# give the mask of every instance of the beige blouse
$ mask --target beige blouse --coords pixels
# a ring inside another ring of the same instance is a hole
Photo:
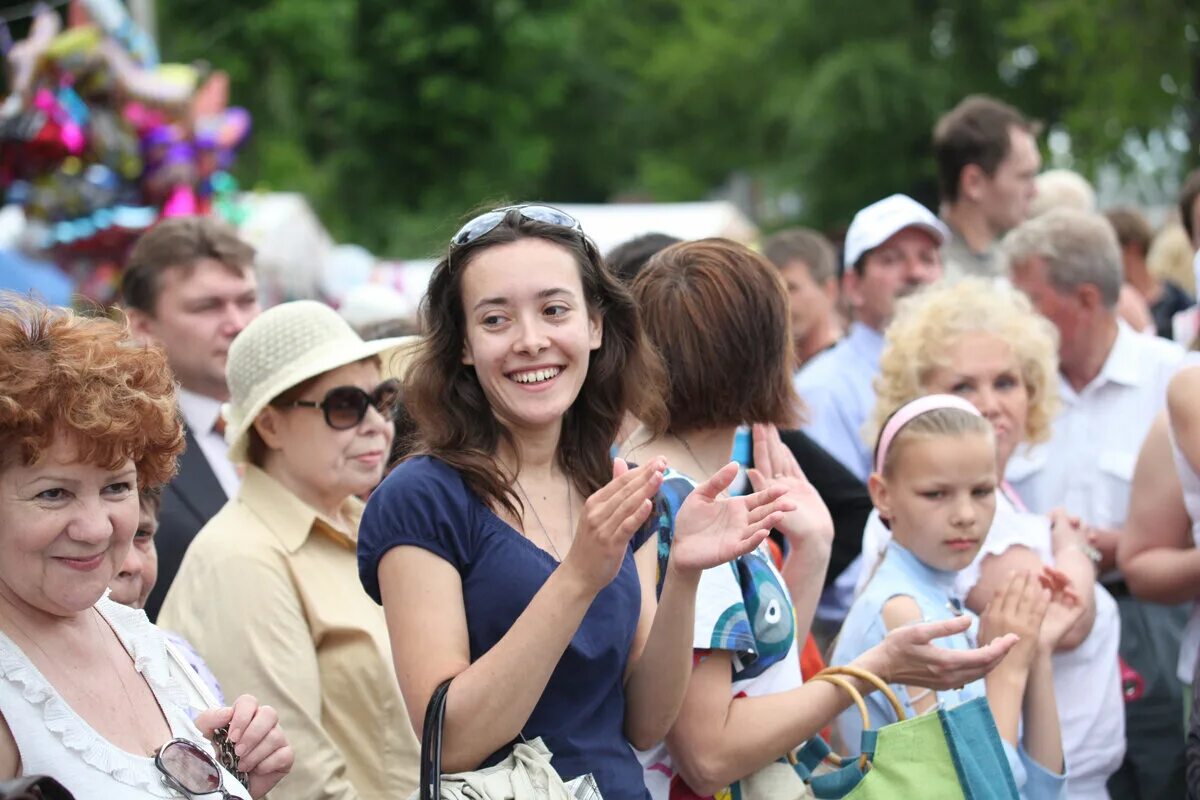
[[[249,466],[239,493],[199,533],[189,548],[160,613],[158,624],[183,635],[207,661],[229,701],[246,692],[275,708],[295,754],[295,767],[271,794],[295,800],[394,800],[407,797],[418,785],[419,747],[398,687],[383,610],[365,594],[358,579],[356,551],[357,525],[364,505],[354,497],[347,501],[346,516],[354,520],[354,531],[342,531],[260,469]]]

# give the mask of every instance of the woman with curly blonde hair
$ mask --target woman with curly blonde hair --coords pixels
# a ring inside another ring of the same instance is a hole
[[[273,710],[245,694],[230,707],[206,709],[193,722],[187,712],[188,678],[171,658],[162,633],[139,611],[111,602],[106,593],[122,565],[138,526],[139,492],[159,486],[172,476],[184,439],[171,375],[163,351],[135,343],[124,325],[0,293],[0,780],[31,774],[50,774],[77,797],[134,800],[223,791],[236,800],[261,797],[290,770],[294,758]],[[217,763],[213,740],[219,727],[240,756],[241,781]]]
[[[876,380],[877,404],[867,432],[872,436],[899,407],[926,394],[955,394],[969,401],[993,424],[1000,475],[1019,444],[1046,441],[1057,406],[1057,333],[1051,324],[1035,312],[1026,297],[1014,289],[975,278],[929,288],[903,301],[886,335],[880,375]],[[1056,695],[1068,772],[1068,797],[1107,797],[1105,782],[1121,763],[1125,746],[1124,721],[1117,655],[1119,627],[1115,601],[1096,581],[1096,554],[1081,523],[1059,509],[1046,516],[1029,513],[1010,485],[1004,482],[997,494],[995,519],[977,558],[956,576],[956,588],[968,608],[979,614],[1013,571],[1050,572],[1067,581],[1083,603],[1085,613],[1061,641],[1053,660]],[[858,588],[861,593],[890,537],[884,520],[874,511],[864,531],[863,565]]]

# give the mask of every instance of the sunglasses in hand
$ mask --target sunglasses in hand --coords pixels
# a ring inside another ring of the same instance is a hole
[[[363,421],[369,407],[374,407],[387,422],[394,419],[399,401],[400,391],[399,382],[391,378],[380,384],[370,394],[357,386],[341,386],[330,389],[321,401],[300,400],[279,404],[280,408],[302,407],[319,409],[323,411],[325,422],[331,429],[344,430],[356,427]]]
[[[163,783],[171,789],[180,793],[189,800],[200,800],[214,795],[224,800],[239,800],[224,787],[223,773],[219,764],[210,754],[197,744],[187,739],[173,739],[158,750],[155,755],[155,764],[162,776]],[[245,782],[246,776],[238,775]]]

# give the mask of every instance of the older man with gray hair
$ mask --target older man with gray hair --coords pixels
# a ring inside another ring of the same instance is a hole
[[[1104,216],[1061,207],[1029,220],[1006,235],[1002,247],[1009,260],[1013,282],[1059,330],[1061,411],[1049,442],[1013,455],[1006,476],[1031,510],[1044,513],[1060,505],[1094,529],[1095,558],[1101,579],[1118,601],[1122,620],[1121,656],[1145,680],[1144,694],[1126,704],[1128,747],[1125,763],[1108,783],[1114,798],[1182,797],[1181,686],[1165,665],[1176,664],[1183,619],[1179,609],[1141,604],[1131,598],[1119,573],[1114,571],[1116,542],[1127,515],[1133,469],[1140,447],[1155,416],[1163,409],[1167,384],[1183,352],[1172,342],[1134,332],[1115,311],[1122,284],[1122,261],[1115,232]]]

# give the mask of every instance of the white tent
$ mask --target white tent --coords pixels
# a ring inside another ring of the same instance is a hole
[[[725,201],[710,202],[623,204],[552,204],[578,219],[585,231],[605,254],[630,238],[649,233],[661,233],[687,240],[715,237],[723,237],[748,244],[758,237],[758,229],[733,203]]]

